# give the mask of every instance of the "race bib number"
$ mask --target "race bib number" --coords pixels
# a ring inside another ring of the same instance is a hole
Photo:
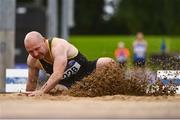
[[[81,66],[79,63],[73,60],[71,61],[69,61],[63,76],[63,79],[70,77],[72,75],[76,74],[79,70]]]

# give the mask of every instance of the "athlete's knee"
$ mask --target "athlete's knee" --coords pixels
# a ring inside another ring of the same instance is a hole
[[[97,62],[96,67],[97,68],[101,67],[110,63],[115,63],[115,62],[112,58],[106,57],[101,57],[103,58],[99,58]]]
[[[102,58],[100,58],[102,63],[106,64],[109,63],[115,62],[112,58],[106,57]]]

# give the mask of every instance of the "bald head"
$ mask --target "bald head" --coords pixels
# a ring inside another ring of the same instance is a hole
[[[38,58],[43,58],[47,51],[47,46],[45,40],[45,39],[39,32],[33,31],[31,32],[30,32],[25,36],[24,43],[25,47],[29,54],[35,58],[40,59]]]
[[[25,46],[26,46],[30,44],[36,44],[44,41],[44,37],[38,32],[34,31],[30,32],[25,36],[24,42]]]

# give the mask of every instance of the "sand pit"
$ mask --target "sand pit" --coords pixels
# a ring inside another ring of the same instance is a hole
[[[180,95],[170,96],[134,96],[116,95],[112,96],[92,97],[77,97],[65,96],[61,95],[57,96],[46,95],[39,97],[32,97],[22,96],[15,94],[0,94],[0,118],[14,118],[18,119],[23,118],[180,118]]]
[[[173,96],[169,96],[159,89],[157,96],[146,96],[147,81],[149,81],[148,73],[147,69],[132,69],[127,75],[125,70],[117,65],[115,66],[110,65],[104,68],[85,78],[77,84],[73,86],[68,90],[68,94],[59,95],[55,94],[48,95],[48,94],[38,97],[28,97],[24,95],[20,95],[16,93],[6,94],[0,94],[0,118],[14,118],[18,119],[23,118],[31,118],[29,119],[38,118],[70,118],[68,119],[75,118],[104,118],[102,119],[109,118],[180,118],[180,95],[176,94]],[[78,97],[71,97],[73,96],[80,96]],[[140,94],[142,96],[136,96]],[[87,97],[91,95],[93,97]]]

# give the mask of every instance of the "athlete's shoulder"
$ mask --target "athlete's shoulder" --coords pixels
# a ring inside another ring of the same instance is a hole
[[[67,41],[65,39],[56,37],[54,37],[53,36],[52,41]]]
[[[61,38],[55,37],[53,37],[51,43],[51,44],[56,46],[57,44],[61,44],[62,45],[66,42],[68,42],[66,40]]]

